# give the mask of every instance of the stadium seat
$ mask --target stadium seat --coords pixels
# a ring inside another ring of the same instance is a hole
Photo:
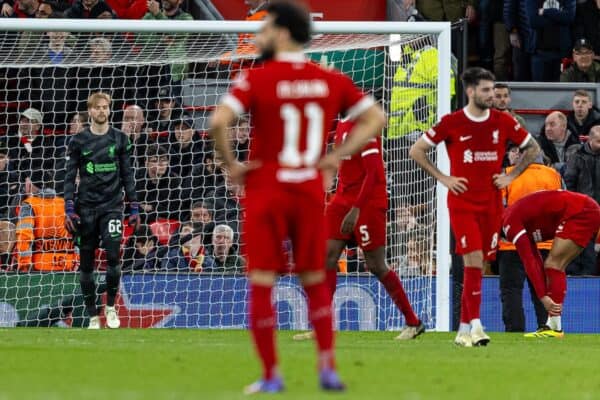
[[[157,219],[156,221],[150,224],[150,228],[153,234],[157,237],[160,244],[164,245],[168,244],[170,238],[172,234],[178,230],[180,222],[176,220],[164,219]]]

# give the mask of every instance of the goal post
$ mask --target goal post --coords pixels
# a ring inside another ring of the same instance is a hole
[[[97,90],[109,91],[113,98],[113,126],[126,128],[133,139],[145,141],[134,155],[136,179],[151,181],[148,160],[162,161],[162,153],[145,153],[156,142],[166,149],[169,166],[164,187],[138,185],[138,197],[144,191],[141,202],[147,204],[148,236],[154,239],[158,255],[148,266],[124,270],[120,304],[129,313],[129,326],[245,327],[245,282],[242,275],[201,267],[217,246],[209,227],[227,225],[233,233],[234,250],[244,248],[238,244],[243,211],[219,172],[219,165],[207,137],[203,135],[210,112],[240,70],[254,64],[256,53],[237,49],[238,35],[258,32],[261,22],[231,21],[83,20],[51,19],[3,19],[0,46],[0,78],[7,82],[0,90],[0,103],[7,108],[0,127],[9,143],[23,143],[22,120],[25,110],[33,107],[42,117],[39,130],[55,148],[53,154],[29,152],[29,157],[38,157],[43,168],[56,169],[50,176],[59,195],[66,147],[76,116],[82,114],[88,94]],[[429,329],[450,330],[449,226],[445,187],[424,174],[408,157],[408,149],[422,131],[450,111],[451,91],[450,23],[442,22],[405,22],[342,21],[313,23],[314,36],[305,53],[316,62],[334,67],[349,75],[360,88],[374,95],[388,114],[388,125],[383,133],[390,204],[388,216],[388,263],[399,272],[411,301]],[[23,325],[35,326],[45,308],[60,313],[51,307],[68,308],[64,303],[78,297],[74,271],[19,271],[13,261],[0,276],[0,325],[16,320]],[[334,298],[339,329],[399,329],[404,321],[374,277],[365,272],[360,251],[351,249],[340,263],[350,271],[340,276],[340,289]],[[296,280],[285,277],[275,291],[280,327],[306,328],[306,312]],[[247,131],[252,120],[241,118],[231,133],[239,154],[247,154]],[[137,265],[136,240],[133,234],[123,248],[124,265]],[[189,220],[199,219],[190,225],[192,238],[201,230],[197,242],[173,243]],[[444,146],[439,146],[434,157],[441,171],[450,171]],[[212,224],[202,222],[192,209],[196,206],[206,209]],[[183,138],[186,127],[193,130],[193,152]],[[11,159],[10,166],[17,175],[24,173],[22,163]],[[138,114],[134,104],[143,112],[142,130],[134,128]],[[16,213],[0,217],[17,226]],[[167,264],[161,261],[171,256],[183,263]],[[15,198],[26,198],[23,186]],[[65,32],[64,37],[47,32]],[[102,270],[102,253],[97,262]],[[197,252],[197,260],[187,252]],[[145,196],[155,190],[158,194]]]

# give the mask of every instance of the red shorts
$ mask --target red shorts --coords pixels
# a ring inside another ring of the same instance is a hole
[[[557,228],[555,236],[563,239],[567,239],[571,240],[581,247],[586,247],[593,238],[596,238],[600,225],[600,207],[593,199],[589,198],[583,208],[580,212],[569,217],[562,223]]]
[[[344,218],[351,208],[351,206],[343,204],[334,200],[326,209],[327,231],[327,239],[341,240],[358,245],[365,251],[370,251],[386,245],[386,231],[387,209],[380,206],[378,207],[368,204],[361,209],[354,231],[350,234],[345,235],[341,233],[341,225]]]
[[[321,270],[325,268],[326,241],[325,232],[324,205],[324,195],[322,191],[318,192],[296,191],[291,184],[288,190],[277,188],[267,188],[259,190],[247,190],[244,202],[245,210],[245,220],[243,228],[243,237],[245,249],[247,256],[247,270],[264,270],[282,272],[288,265],[289,261],[286,257],[283,246],[284,241],[289,238],[291,242],[295,267],[294,272]]]
[[[464,210],[449,210],[451,228],[456,241],[455,252],[460,255],[467,254],[479,250],[483,251],[484,260],[494,260],[499,240],[499,234],[502,222],[502,209],[497,209],[497,207],[490,206],[487,210],[476,212]]]

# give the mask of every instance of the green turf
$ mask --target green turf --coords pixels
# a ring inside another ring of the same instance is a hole
[[[343,332],[338,335],[338,361],[341,373],[350,390],[344,395],[323,394],[318,391],[314,366],[315,360],[312,342],[292,342],[292,332],[282,331],[278,337],[281,353],[281,365],[287,388],[283,395],[258,397],[289,399],[317,399],[321,398],[418,400],[423,399],[508,399],[600,399],[600,339],[597,335],[568,335],[563,339],[525,340],[518,334],[492,334],[492,343],[486,348],[456,348],[452,343],[452,334],[428,333],[415,341],[399,342],[392,340],[394,333],[386,332],[369,333]],[[103,399],[242,399],[241,388],[257,378],[259,370],[246,331],[167,330],[169,329],[101,331],[50,329],[0,329],[0,399]]]

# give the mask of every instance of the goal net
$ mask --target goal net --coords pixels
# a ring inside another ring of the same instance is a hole
[[[22,22],[10,21],[0,40],[0,107],[4,108],[0,118],[0,249],[2,260],[0,279],[0,326],[86,326],[87,318],[79,285],[77,251],[60,227],[65,219],[61,209],[67,147],[71,136],[88,126],[87,99],[92,92],[102,91],[112,95],[111,124],[127,133],[132,144],[132,163],[144,226],[133,233],[124,220],[111,228],[122,233],[123,278],[117,304],[123,327],[149,327],[242,328],[247,326],[244,248],[239,239],[244,210],[216,155],[206,131],[209,115],[240,71],[255,66],[257,55],[252,39],[258,24],[235,22],[181,24],[156,21],[99,21],[39,20]],[[435,184],[408,158],[408,150],[423,130],[429,128],[448,107],[449,55],[446,24],[316,23],[317,32],[305,53],[315,62],[344,71],[363,90],[373,95],[388,113],[388,124],[383,133],[389,197],[387,263],[399,274],[415,310],[430,329],[447,329],[448,269],[444,215],[438,216],[438,197]],[[350,246],[341,258],[335,305],[337,329],[399,330],[405,323],[378,280],[366,270],[362,251]],[[293,264],[293,252],[288,243],[280,244],[290,259],[274,293],[280,328],[305,329],[309,326],[303,293],[296,279],[287,274]],[[243,115],[230,130],[230,139],[240,161],[248,158],[253,121]],[[96,260],[99,305],[104,299],[104,251],[97,251]]]

